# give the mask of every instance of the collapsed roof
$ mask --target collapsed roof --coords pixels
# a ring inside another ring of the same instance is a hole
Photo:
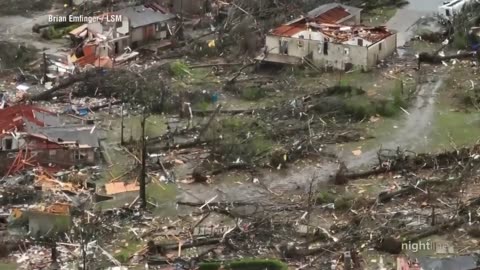
[[[130,7],[116,11],[113,13],[127,17],[130,21],[130,25],[132,28],[136,28],[160,22],[164,22],[172,19],[176,17],[175,15],[168,13],[163,13],[147,7],[140,5],[141,6]]]
[[[324,38],[328,38],[329,42],[338,43],[347,43],[357,38],[361,38],[369,42],[360,46],[368,46],[386,38],[394,33],[388,30],[384,26],[374,27],[369,27],[361,25],[342,25],[341,23],[352,17],[355,12],[359,13],[361,9],[346,6],[339,4],[327,4],[320,7],[309,12],[307,17],[302,17],[280,26],[270,31],[270,35],[285,37],[289,37],[323,41]]]
[[[89,126],[77,124],[66,123],[56,114],[47,110],[31,105],[17,105],[0,110],[0,128],[2,131],[0,135],[12,132],[23,132],[59,144],[67,144],[72,143],[77,144],[81,147],[90,147],[95,148],[99,147],[98,136],[93,126]]]

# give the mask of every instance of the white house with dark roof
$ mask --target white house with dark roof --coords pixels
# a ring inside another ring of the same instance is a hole
[[[129,7],[102,15],[102,16],[121,15],[116,18],[121,18],[121,21],[112,22],[105,20],[88,24],[88,31],[97,37],[102,36],[110,41],[113,45],[114,54],[122,53],[127,46],[134,49],[152,40],[162,40],[166,39],[172,35],[176,24],[176,16],[161,9],[157,9],[153,6],[138,5],[138,6]]]
[[[360,24],[361,9],[333,3],[320,6],[304,16],[273,29],[266,35],[266,45],[261,55],[256,58],[261,61],[288,64],[299,64],[307,62],[322,68],[342,70],[348,70],[355,68],[367,70],[376,65],[380,61],[393,54],[396,49],[397,40],[396,33],[388,30],[384,27],[367,27]]]

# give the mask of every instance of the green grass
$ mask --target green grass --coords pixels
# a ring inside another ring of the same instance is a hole
[[[150,183],[147,187],[147,197],[150,198],[156,202],[162,202],[171,201],[175,199],[177,193],[177,189],[175,185],[169,184],[162,184],[160,187],[160,184],[156,183]]]
[[[365,25],[374,26],[379,26],[384,25],[396,14],[396,10],[398,10],[394,7],[385,7],[381,8],[378,8],[362,13],[362,21]]]
[[[284,263],[280,261],[276,260],[266,259],[243,259],[237,261],[227,262],[223,264],[225,269],[234,270],[287,270],[288,266]],[[220,270],[221,262],[206,262],[199,265],[199,270]]]
[[[182,61],[178,60],[169,64],[169,70],[172,76],[179,78],[187,77],[188,76],[192,74],[187,64]]]
[[[123,263],[127,263],[130,257],[134,255],[137,252],[142,249],[142,242],[135,239],[132,240],[128,241],[127,240],[128,245],[127,246],[123,245],[120,250],[120,252],[115,253],[114,257],[120,262]]]
[[[465,32],[456,32],[454,35],[452,44],[453,48],[458,49],[465,49],[468,47],[468,43],[467,36]]]
[[[14,270],[19,268],[17,268],[18,266],[14,263],[0,263],[0,269],[3,270]]]
[[[452,142],[454,142],[456,146],[464,146],[474,144],[480,137],[480,112],[471,113],[455,112],[451,111],[447,109],[439,110],[436,115],[436,119],[434,123],[432,133],[429,139],[429,148],[434,149],[442,149],[446,148],[448,149],[452,148]]]
[[[265,90],[260,88],[261,87],[248,87],[244,89],[243,89],[241,93],[241,97],[246,100],[253,101],[255,101],[265,97],[266,95]]]
[[[337,195],[329,191],[322,191],[318,193],[316,199],[316,204],[323,204],[334,203]]]
[[[201,111],[205,111],[211,108],[212,107],[212,103],[206,101],[203,101],[193,104],[192,109]]]

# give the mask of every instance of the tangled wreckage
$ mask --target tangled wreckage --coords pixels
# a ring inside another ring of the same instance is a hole
[[[398,7],[389,1],[368,1],[360,6],[356,0],[337,3],[298,1],[246,1],[160,0],[150,1],[71,1],[67,5],[55,3],[20,29],[12,25],[9,40],[24,38],[23,30],[32,27],[35,48],[0,42],[13,54],[0,60],[0,269],[197,269],[201,270],[372,269],[480,269],[477,256],[480,233],[480,188],[478,174],[480,167],[480,145],[474,143],[434,153],[419,153],[399,142],[434,121],[429,118],[392,127],[402,132],[384,137],[371,130],[392,124],[397,113],[408,118],[429,113],[442,78],[431,89],[433,78],[450,65],[464,66],[477,73],[477,20],[468,18],[468,24],[450,24],[447,32],[423,35],[447,40],[432,53],[405,46],[399,57],[397,30],[367,23],[383,4],[395,11]],[[443,53],[449,43],[459,42],[459,29],[470,29],[463,51]],[[41,24],[48,16],[96,18],[86,23],[52,21]],[[469,94],[478,91],[473,77],[469,82]],[[459,79],[447,85],[453,88]]]

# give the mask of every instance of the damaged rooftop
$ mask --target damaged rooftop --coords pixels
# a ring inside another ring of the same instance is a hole
[[[331,42],[348,44],[357,42],[356,39],[361,38],[371,43],[364,43],[364,46],[380,41],[393,34],[392,30],[387,30],[386,26],[374,27],[370,27],[362,25],[356,25],[353,23],[341,24],[350,19],[357,14],[361,13],[362,9],[339,4],[332,3],[323,5],[309,12],[306,17],[301,17],[271,30],[269,34],[283,37],[287,37],[310,40],[323,41],[327,39]],[[315,33],[321,33],[321,36]]]

